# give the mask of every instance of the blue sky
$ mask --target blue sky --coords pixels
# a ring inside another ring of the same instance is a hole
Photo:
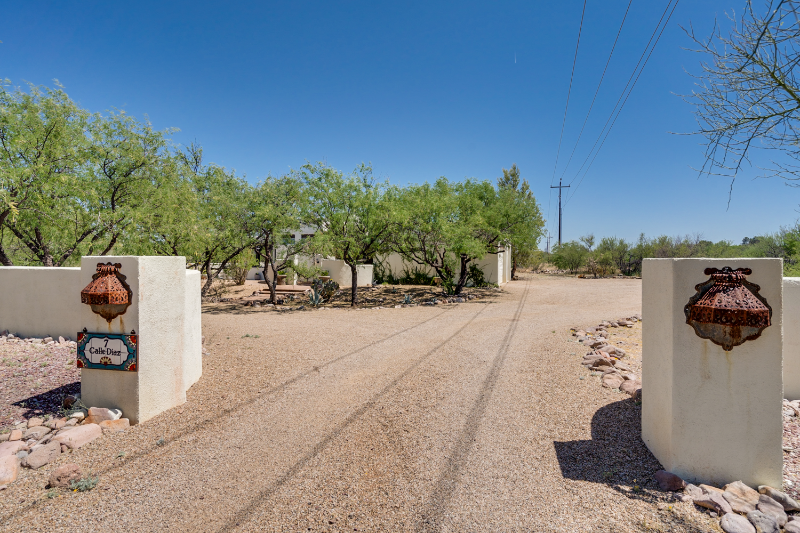
[[[253,181],[320,159],[344,171],[370,161],[377,176],[398,184],[427,182],[443,175],[456,181],[468,177],[493,180],[515,162],[535,192],[554,235],[557,229],[556,195],[551,196],[551,185],[582,5],[580,0],[553,2],[444,2],[292,1],[267,2],[139,1],[134,3],[84,2],[14,2],[5,6],[0,24],[0,75],[16,85],[61,82],[72,99],[94,112],[116,107],[140,118],[146,114],[157,128],[179,127],[173,139],[184,145],[196,140],[204,147],[207,160],[229,167]],[[734,241],[796,223],[800,192],[777,179],[757,179],[758,168],[747,169],[737,180],[729,209],[727,179],[699,177],[694,169],[703,163],[699,138],[669,133],[694,131],[693,108],[676,95],[690,92],[700,56],[684,49],[692,45],[679,26],[692,24],[702,36],[709,32],[715,18],[743,8],[744,0],[682,0],[600,154],[578,188],[575,172],[599,133],[668,1],[634,0],[582,140],[563,178],[573,184],[564,212],[564,241],[589,233],[635,239],[641,231],[649,235],[700,233],[707,239]],[[589,106],[628,0],[588,0],[556,180],[561,175]]]

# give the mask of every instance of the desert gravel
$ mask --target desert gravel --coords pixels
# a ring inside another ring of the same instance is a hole
[[[19,480],[0,493],[0,525],[7,531],[559,531],[719,531],[716,520],[658,490],[651,476],[660,466],[640,441],[639,406],[624,394],[600,387],[579,363],[583,352],[568,328],[635,314],[641,310],[640,280],[594,280],[528,275],[489,298],[461,304],[401,309],[305,311],[278,313],[252,307],[232,313],[214,303],[204,307],[203,326],[207,349],[203,378],[188,392],[188,403],[123,433],[105,436],[37,471],[25,471]],[[101,479],[92,491],[47,493],[44,488],[49,471],[72,461]]]

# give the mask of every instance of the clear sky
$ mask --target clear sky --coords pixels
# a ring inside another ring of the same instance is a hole
[[[588,0],[558,168],[554,168],[583,1],[416,1],[404,2],[287,0],[270,2],[146,1],[130,2],[12,2],[4,6],[0,27],[0,76],[16,84],[50,84],[57,78],[72,98],[94,112],[117,107],[141,119],[146,114],[157,128],[180,128],[172,139],[182,145],[196,140],[204,147],[207,160],[232,168],[252,182],[320,159],[343,171],[371,161],[376,175],[397,184],[470,177],[493,180],[515,162],[539,199],[552,233],[557,231],[556,197],[548,187],[563,174],[570,198],[564,210],[564,241],[589,233],[635,239],[641,231],[649,235],[701,233],[705,239],[734,241],[796,223],[800,192],[778,179],[756,179],[759,169],[748,169],[737,179],[729,209],[727,179],[699,177],[694,169],[702,164],[700,138],[669,133],[694,131],[693,109],[677,95],[691,91],[700,56],[685,49],[692,45],[679,26],[692,24],[702,36],[710,31],[715,18],[742,9],[745,0],[682,0],[601,152],[581,183],[575,173],[609,115],[666,6],[668,0],[633,0],[614,55],[573,161],[564,171],[629,0]]]

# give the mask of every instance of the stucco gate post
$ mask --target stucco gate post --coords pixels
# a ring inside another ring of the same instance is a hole
[[[782,364],[783,330],[782,260],[778,259],[737,259],[645,259],[643,266],[643,318],[642,437],[647,446],[666,469],[690,481],[719,484],[740,480],[751,486],[768,485],[778,488],[782,487],[782,409],[783,387]],[[704,269],[711,268],[752,269],[746,280],[761,287],[759,293],[772,309],[771,325],[763,329],[760,336],[724,351],[723,347],[699,336],[688,322],[684,308],[697,293],[695,286],[710,280]]]
[[[131,291],[130,303],[125,312],[109,321],[91,310],[90,305],[80,304],[80,295],[74,295],[76,302],[75,308],[80,326],[90,333],[128,334],[136,332],[138,345],[138,368],[134,371],[122,371],[81,368],[81,401],[88,406],[119,408],[132,423],[139,423],[186,401],[186,389],[200,377],[201,364],[199,333],[199,297],[193,298],[187,291],[200,291],[195,276],[187,274],[184,257],[119,256],[115,257],[83,257],[81,265],[81,285],[85,286],[90,283],[99,263],[121,264],[119,269]]]

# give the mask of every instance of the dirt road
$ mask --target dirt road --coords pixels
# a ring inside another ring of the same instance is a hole
[[[206,310],[203,327],[210,354],[204,360],[204,378],[190,390],[188,404],[117,436],[101,439],[59,461],[77,463],[101,477],[97,489],[48,499],[44,495],[45,471],[30,476],[0,494],[0,524],[17,531],[396,531],[708,531],[711,522],[683,504],[668,504],[650,478],[659,465],[639,440],[638,406],[624,395],[603,388],[579,364],[582,353],[567,328],[640,312],[641,284],[636,280],[584,280],[532,276],[507,285],[496,298],[455,305],[369,311],[312,311],[283,314],[261,309],[235,314]]]

